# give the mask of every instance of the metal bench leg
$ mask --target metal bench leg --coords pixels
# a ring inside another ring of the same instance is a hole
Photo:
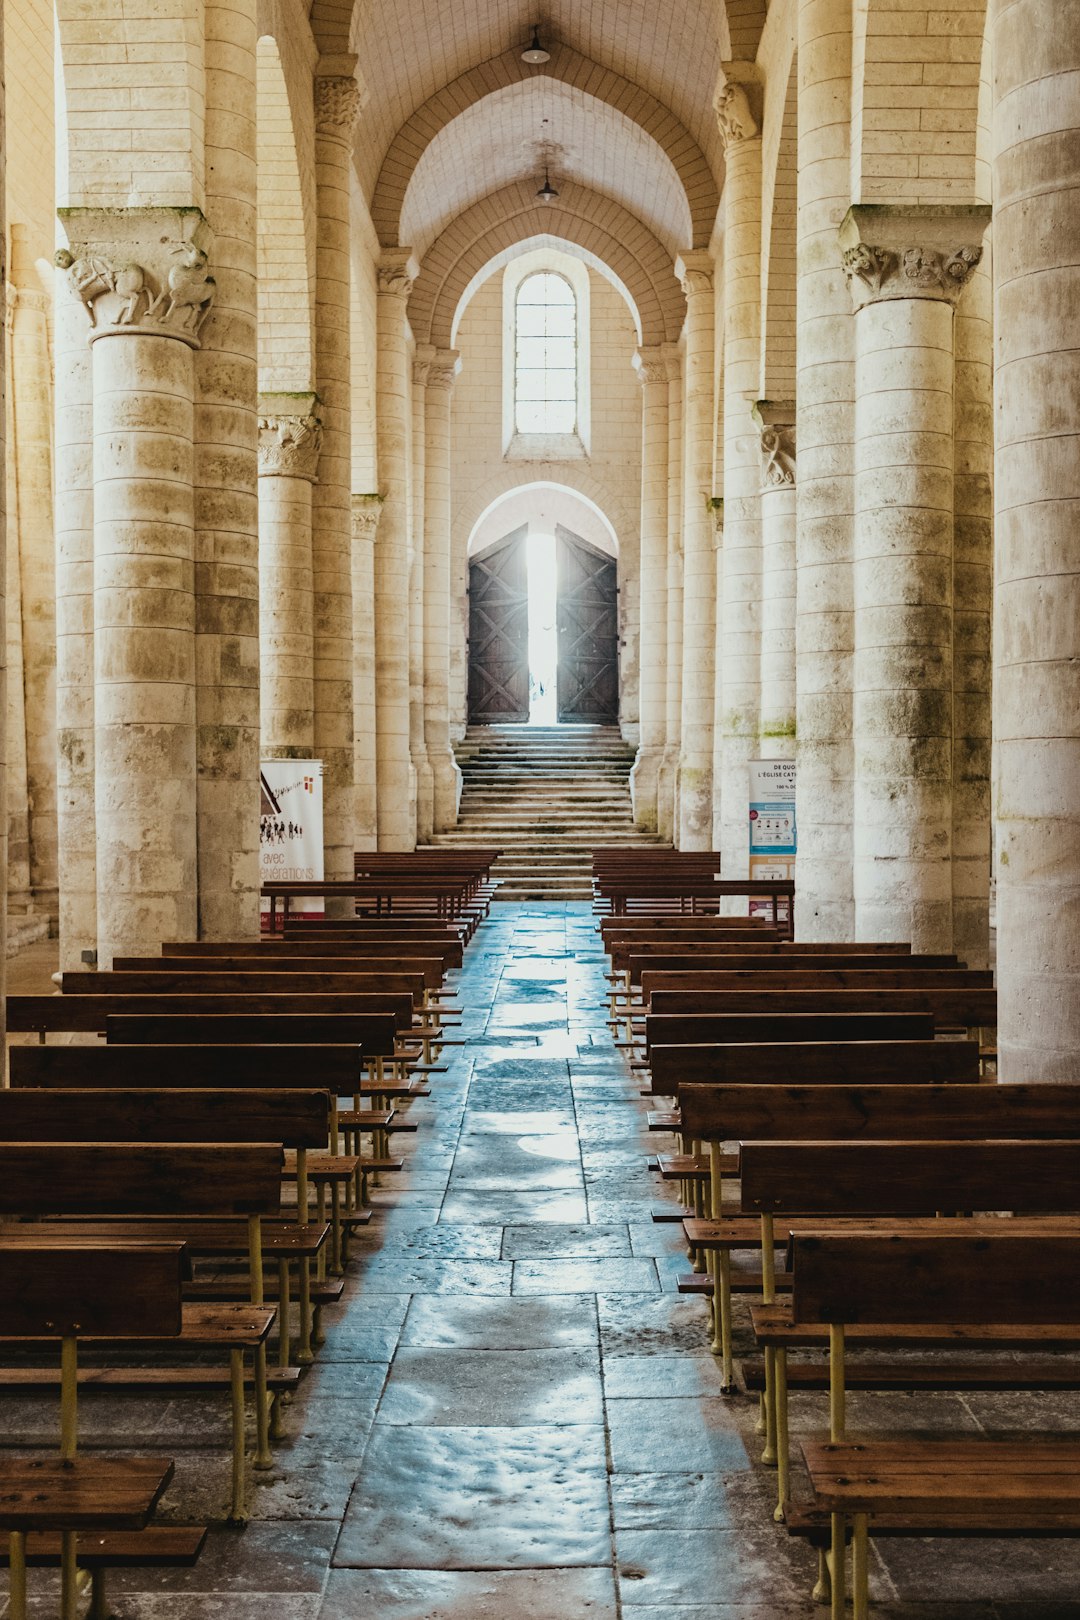
[[[279,1332],[278,1363],[280,1367],[287,1367],[290,1363],[290,1272],[287,1260],[279,1260],[278,1267],[279,1296],[278,1303],[278,1326]]]
[[[843,1513],[832,1513],[831,1518],[831,1548],[830,1565],[831,1587],[831,1620],[845,1620],[846,1598],[845,1535],[845,1521]]]
[[[766,1347],[764,1353],[765,1377],[765,1394],[764,1411],[766,1427],[764,1447],[761,1456],[762,1463],[768,1466],[776,1466],[777,1461],[776,1426],[776,1374],[775,1370],[776,1354],[774,1347]]]
[[[783,1522],[790,1493],[790,1468],[787,1357],[786,1349],[777,1346],[774,1353],[773,1371],[775,1391],[774,1403],[778,1501],[774,1516],[776,1522]]]
[[[230,1382],[232,1429],[232,1466],[231,1487],[232,1491],[229,1521],[231,1525],[244,1525],[247,1521],[245,1497],[246,1434],[245,1429],[244,1380],[244,1362],[242,1349],[235,1348],[230,1351]]]
[[[860,1513],[854,1516],[852,1558],[853,1620],[868,1620],[869,1609],[868,1594],[868,1519],[866,1514]]]
[[[106,1592],[106,1572],[105,1568],[97,1567],[91,1573],[91,1599],[89,1608],[87,1612],[87,1620],[111,1620]]]
[[[254,1463],[255,1469],[264,1470],[273,1467],[273,1458],[270,1440],[273,1416],[267,1382],[267,1355],[265,1342],[256,1346],[254,1353],[254,1386],[256,1409],[256,1425],[257,1441]]]
[[[25,1532],[12,1530],[9,1537],[9,1612],[12,1620],[26,1620],[27,1612],[27,1591],[25,1549]]]
[[[299,1275],[299,1343],[296,1360],[302,1365],[310,1364],[314,1359],[314,1352],[312,1346],[312,1315],[310,1291],[310,1261],[305,1258],[300,1260]]]
[[[823,1547],[818,1548],[818,1569],[817,1578],[811,1594],[812,1600],[817,1603],[825,1604],[830,1602],[831,1586],[829,1567],[829,1556],[827,1550]]]

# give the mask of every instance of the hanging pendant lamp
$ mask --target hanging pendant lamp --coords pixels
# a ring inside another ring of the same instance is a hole
[[[542,65],[550,60],[550,53],[544,49],[540,41],[538,25],[533,25],[531,43],[522,54],[522,60],[531,65]]]

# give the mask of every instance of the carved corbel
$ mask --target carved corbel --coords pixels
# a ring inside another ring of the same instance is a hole
[[[762,400],[755,403],[751,414],[759,429],[762,473],[762,494],[777,489],[794,487],[796,479],[796,446],[795,411],[793,403]]]

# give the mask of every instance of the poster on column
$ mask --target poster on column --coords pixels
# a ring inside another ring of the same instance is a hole
[[[749,875],[751,879],[794,880],[797,843],[796,814],[796,768],[794,760],[773,759],[749,761]],[[751,900],[749,909],[752,916],[771,917],[771,901]],[[786,921],[788,914],[787,904],[781,901],[778,908],[779,917]]]
[[[319,760],[276,759],[261,762],[260,882],[324,880],[323,813],[323,762]],[[325,914],[322,898],[291,900],[290,916],[320,918]],[[261,901],[261,927],[264,932],[269,929],[269,900]]]

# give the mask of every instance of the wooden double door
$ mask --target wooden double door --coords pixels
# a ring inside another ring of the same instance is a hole
[[[615,724],[618,718],[618,623],[617,568],[615,559],[558,525],[556,531],[557,611],[557,719],[562,723]],[[526,532],[524,528],[506,537],[470,563],[469,668],[468,709],[471,724],[526,722],[529,716],[529,628]]]

